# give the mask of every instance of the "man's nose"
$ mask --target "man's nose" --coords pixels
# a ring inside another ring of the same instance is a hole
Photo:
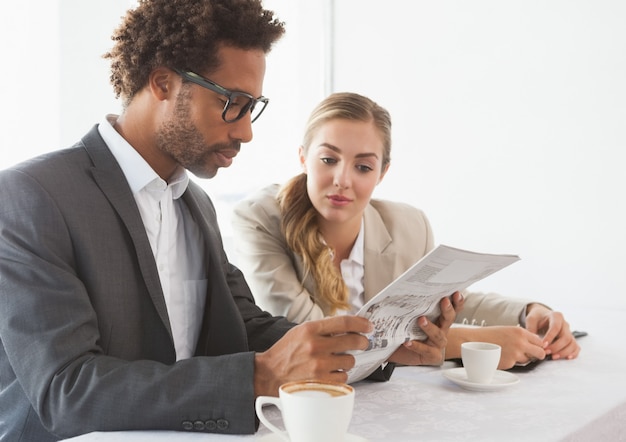
[[[247,143],[251,141],[253,137],[252,125],[251,120],[251,114],[248,112],[240,119],[234,122],[230,123],[230,130],[229,134],[231,139],[239,140],[242,143]]]

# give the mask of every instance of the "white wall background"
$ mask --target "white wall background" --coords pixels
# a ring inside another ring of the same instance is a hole
[[[296,153],[306,115],[328,90],[349,90],[367,94],[391,111],[394,122],[393,168],[375,193],[379,197],[406,201],[424,209],[432,222],[438,242],[481,251],[520,254],[522,260],[476,287],[512,295],[535,296],[562,310],[599,304],[626,310],[626,205],[624,201],[626,154],[626,3],[615,0],[453,0],[437,2],[418,0],[266,0],[265,4],[287,22],[287,35],[269,56],[264,95],[271,97],[271,105],[255,126],[255,140],[244,147],[232,168],[221,171],[215,179],[201,182],[217,203],[225,236],[230,236],[228,215],[232,202],[246,193],[270,182],[281,182],[299,171]],[[0,76],[5,92],[0,121],[0,169],[30,156],[72,144],[106,113],[120,112],[108,81],[108,64],[100,57],[110,46],[110,34],[132,0],[37,0],[4,4],[0,32],[5,54]],[[333,64],[328,66],[325,39],[330,33],[329,6],[334,14]],[[328,83],[327,68],[333,67]]]
[[[626,2],[599,0],[484,0],[478,1],[340,0],[336,2],[335,90],[350,89],[370,95],[391,111],[395,123],[392,168],[376,195],[406,201],[423,208],[431,219],[438,242],[477,250],[519,254],[523,260],[477,286],[509,294],[537,296],[563,309],[600,303],[626,309],[626,205],[624,194],[626,187]]]

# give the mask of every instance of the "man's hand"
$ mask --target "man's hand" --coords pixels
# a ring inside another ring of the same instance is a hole
[[[372,331],[373,326],[367,319],[354,316],[340,316],[314,321],[305,322],[295,327],[288,332],[268,350],[255,356],[255,366],[254,383],[256,396],[263,395],[276,396],[280,385],[288,381],[310,379],[316,379],[340,382],[347,382],[347,372],[355,365],[355,357],[345,352],[352,350],[365,350],[368,346],[368,339],[363,335]]]

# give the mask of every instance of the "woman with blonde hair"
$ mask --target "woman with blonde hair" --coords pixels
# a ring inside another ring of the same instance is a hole
[[[427,217],[421,210],[404,203],[372,199],[372,192],[388,171],[391,163],[391,118],[387,111],[369,98],[353,93],[335,93],[323,100],[311,113],[299,151],[303,172],[281,186],[273,185],[259,191],[236,206],[233,217],[236,261],[243,272],[259,305],[274,314],[286,316],[290,321],[299,322],[342,314],[353,314],[370,299],[434,247],[433,233]],[[495,342],[503,347],[500,369],[551,355],[553,359],[576,357],[580,350],[562,314],[531,300],[508,298],[500,295],[468,292],[453,299],[462,303],[463,309],[456,320],[489,325],[485,327],[453,327],[448,331],[445,355],[449,358],[460,358],[460,344],[466,340]],[[411,342],[414,348],[422,343]]]

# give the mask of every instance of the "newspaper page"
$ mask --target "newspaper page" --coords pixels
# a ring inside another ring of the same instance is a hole
[[[392,355],[398,347],[409,340],[424,340],[426,336],[417,324],[417,318],[424,315],[434,322],[440,314],[439,304],[442,298],[465,289],[474,283],[521,259],[516,255],[488,254],[468,251],[443,245],[439,245],[415,264],[362,307],[356,315],[368,318],[374,325],[374,330],[367,336],[370,342],[369,347],[362,351],[350,352],[356,357],[356,364],[348,373],[348,384],[366,378]]]

